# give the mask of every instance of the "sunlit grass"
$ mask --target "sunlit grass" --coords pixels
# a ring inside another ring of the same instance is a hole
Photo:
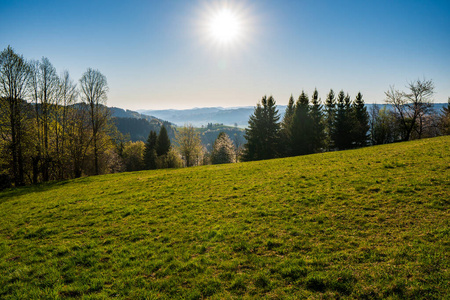
[[[257,162],[167,170],[148,171],[100,176],[28,187],[0,193],[0,299],[81,297],[86,298],[165,299],[238,298],[242,297],[259,298],[409,298],[440,299],[449,295],[449,252],[450,137],[444,137],[363,149]]]

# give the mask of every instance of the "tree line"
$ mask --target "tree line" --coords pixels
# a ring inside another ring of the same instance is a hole
[[[296,101],[291,95],[284,117],[281,121],[274,98],[264,96],[249,119],[249,125],[245,132],[245,145],[235,133],[231,138],[224,132],[220,133],[208,150],[202,143],[199,131],[190,124],[180,128],[172,128],[169,123],[164,123],[158,130],[152,126],[145,143],[141,141],[132,142],[119,133],[115,125],[117,120],[112,119],[106,106],[108,89],[107,78],[99,71],[88,67],[76,84],[66,70],[60,76],[47,58],[36,61],[28,61],[9,46],[0,53],[0,188],[109,173],[150,169],[186,167],[208,164],[217,164],[266,159],[361,147],[365,146],[439,135],[450,133],[449,105],[440,112],[432,110],[432,99],[435,90],[432,81],[421,80],[408,84],[406,93],[392,88],[386,92],[386,107],[373,106],[369,113],[360,92],[352,101],[349,95],[341,91],[336,95],[331,89],[323,103],[315,89],[311,98],[303,91]],[[132,126],[140,126],[136,121]],[[173,144],[169,136],[174,136]]]
[[[197,133],[191,125],[177,130],[176,147],[171,146],[169,134],[174,135],[174,130],[169,123],[163,123],[157,132],[156,125],[151,127],[147,143],[126,141],[130,138],[118,132],[116,124],[119,120],[111,118],[107,105],[107,94],[109,90],[106,77],[99,71],[89,67],[76,84],[66,70],[60,76],[47,57],[37,61],[32,60],[28,61],[9,46],[0,53],[0,189],[56,180],[70,179],[85,176],[127,171],[162,168],[170,168],[202,164],[206,156]],[[125,125],[137,123],[128,121]]]
[[[159,134],[152,130],[149,134],[146,142],[139,141],[125,143],[122,156],[124,159],[127,171],[151,170],[155,169],[168,168],[189,167],[202,165],[215,164],[231,163],[239,161],[242,145],[239,139],[232,141],[226,132],[220,132],[215,140],[211,150],[208,150],[206,146],[202,143],[200,131],[189,124],[175,130],[175,134],[174,143],[172,144],[168,136],[165,126],[161,127]]]
[[[172,126],[169,122],[155,119],[148,120],[143,118],[120,117],[112,116],[112,122],[120,133],[126,135],[128,140],[135,141],[143,141],[145,142],[147,138],[150,131],[159,132],[163,124],[165,126],[167,131],[170,138],[173,139],[175,135],[174,130]]]
[[[40,60],[27,61],[9,46],[0,53],[0,175],[5,186],[10,181],[17,187],[25,184],[80,177],[84,174],[91,175],[102,174],[114,168],[115,152],[110,150],[115,146],[112,138],[114,131],[106,106],[108,88],[107,79],[100,71],[90,68],[83,73],[77,84],[71,79],[68,70],[58,75],[53,65],[44,57]]]
[[[448,105],[439,112],[432,109],[433,105],[434,86],[432,81],[424,79],[409,83],[407,92],[399,91],[392,87],[386,93],[386,106],[381,108],[375,104],[369,113],[360,92],[353,100],[342,90],[336,95],[331,88],[323,103],[319,97],[317,89],[313,93],[311,99],[304,90],[296,101],[290,97],[283,119],[281,120],[275,101],[272,96],[264,96],[256,106],[254,112],[249,119],[249,124],[245,134],[247,141],[243,148],[242,160],[248,161],[309,154],[327,151],[341,150],[414,139],[449,134],[450,130],[449,114],[450,98]]]

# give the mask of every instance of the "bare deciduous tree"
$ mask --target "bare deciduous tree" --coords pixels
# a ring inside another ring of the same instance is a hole
[[[94,150],[94,163],[95,175],[99,175],[99,158],[102,148],[100,135],[107,125],[108,113],[106,106],[108,87],[106,78],[100,71],[89,68],[82,76],[80,80],[80,84],[82,100],[88,107],[92,133],[92,139]]]
[[[386,103],[392,105],[399,121],[402,132],[402,139],[405,141],[409,140],[413,131],[415,129],[420,139],[422,137],[423,129],[423,120],[426,114],[431,110],[433,101],[434,87],[432,80],[427,80],[417,80],[408,84],[407,87],[409,90],[408,92],[398,91],[391,86],[389,90],[385,92],[386,98]]]
[[[59,176],[61,178],[65,178],[65,174],[66,156],[65,149],[66,151],[66,141],[70,106],[74,104],[77,100],[78,92],[74,83],[71,79],[68,71],[64,71],[59,80],[59,104],[57,108],[56,121],[61,125],[61,129],[57,136],[57,140],[56,144],[59,151],[57,151],[59,154],[58,160],[60,173]]]
[[[30,72],[29,66],[23,57],[16,54],[12,48],[9,46],[0,53],[0,98],[2,98],[0,109],[1,117],[5,118],[5,122],[6,127],[1,130],[7,132],[7,137],[11,155],[11,167],[15,185],[17,186],[24,185],[24,164],[22,144],[23,144],[25,109],[26,104],[25,99]]]
[[[202,147],[201,140],[198,133],[195,130],[193,126],[189,124],[180,129],[176,134],[176,143],[178,144],[178,148],[185,161],[187,167],[194,165],[196,161],[198,161],[202,151]]]
[[[37,74],[38,93],[40,117],[40,121],[42,128],[42,142],[41,140],[43,158],[42,171],[43,181],[48,181],[50,178],[50,165],[53,155],[51,147],[52,137],[52,129],[54,130],[55,135],[57,135],[58,126],[51,126],[52,121],[52,117],[55,111],[58,100],[58,91],[59,79],[56,70],[47,58],[43,57],[38,65]],[[37,116],[37,117],[39,121],[39,116]]]
[[[67,144],[66,145],[71,165],[70,167],[74,178],[81,177],[87,152],[89,148],[92,139],[91,139],[89,130],[90,128],[90,120],[86,104],[81,104],[79,108],[68,108],[67,113],[68,114],[67,118],[66,133],[67,133],[66,140]]]

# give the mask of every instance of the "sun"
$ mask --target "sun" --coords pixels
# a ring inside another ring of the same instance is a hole
[[[246,51],[254,40],[255,36],[255,30],[257,23],[252,7],[242,0],[204,0],[202,5],[198,6],[197,13],[193,14],[193,21],[196,26],[195,34],[210,53],[219,53],[228,55],[232,55]]]
[[[237,15],[230,10],[225,8],[217,12],[211,17],[209,25],[209,32],[210,36],[218,42],[222,44],[228,44],[238,39],[242,29],[242,25]]]

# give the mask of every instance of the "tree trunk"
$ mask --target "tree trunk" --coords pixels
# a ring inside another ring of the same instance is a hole
[[[94,135],[94,157],[95,171],[95,175],[99,175],[98,157],[97,140],[97,135]]]
[[[12,164],[12,168],[15,186],[20,186],[18,170],[17,155],[16,127],[14,99],[9,99],[10,103],[10,113],[11,135],[11,146]]]
[[[32,171],[33,169],[32,182],[33,184],[37,184],[38,182],[39,167],[39,163],[40,157],[38,156],[34,156],[32,159]]]

